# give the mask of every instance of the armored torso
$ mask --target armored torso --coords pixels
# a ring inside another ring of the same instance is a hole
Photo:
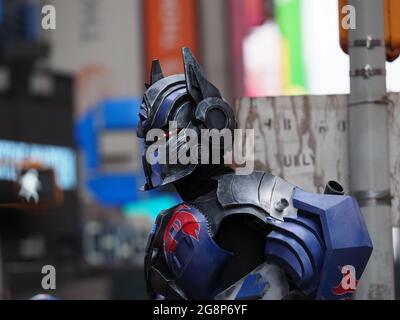
[[[150,296],[171,299],[284,299],[299,291],[303,297],[324,299],[348,298],[353,291],[348,290],[339,295],[333,289],[341,283],[342,277],[339,267],[350,265],[361,275],[371,252],[372,245],[355,200],[348,196],[329,195],[308,193],[271,174],[263,172],[255,172],[250,175],[242,176],[231,173],[217,177],[218,188],[195,199],[163,212],[158,217],[149,240],[145,263],[147,284]]]

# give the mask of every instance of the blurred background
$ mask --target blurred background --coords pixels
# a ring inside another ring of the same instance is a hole
[[[148,81],[150,60],[159,58],[165,75],[183,72],[180,47],[188,46],[203,66],[209,78],[232,104],[237,98],[248,97],[294,95],[349,94],[349,59],[339,47],[338,0],[113,0],[0,0],[0,291],[2,299],[26,299],[42,291],[42,266],[53,265],[57,271],[57,287],[53,294],[63,299],[138,299],[146,297],[142,261],[148,233],[158,212],[181,201],[171,188],[143,194],[137,191],[143,180],[140,160],[141,146],[136,138],[135,131],[144,83]],[[389,91],[400,91],[400,59],[387,64],[387,85]]]

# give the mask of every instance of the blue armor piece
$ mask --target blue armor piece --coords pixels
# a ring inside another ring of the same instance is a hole
[[[284,223],[277,223],[274,231],[267,236],[266,253],[266,259],[271,263],[275,263],[284,269],[300,289],[308,295],[317,290],[316,299],[336,299],[349,298],[354,289],[335,293],[334,287],[341,283],[343,275],[339,270],[344,266],[349,265],[355,268],[358,275],[362,274],[372,251],[372,243],[370,239],[358,206],[353,198],[347,196],[312,194],[296,188],[294,192],[293,201],[294,207],[298,210],[297,215],[289,216],[284,218]]]
[[[289,297],[289,284],[287,280],[287,276],[282,269],[274,265],[265,262],[261,265],[228,288],[220,293],[214,298],[217,300],[252,300],[256,299],[271,300],[277,300]]]
[[[294,194],[293,201],[295,207],[304,212],[308,212],[319,218],[321,222],[326,248],[324,255],[324,263],[320,275],[319,284],[317,294],[317,299],[337,299],[350,298],[355,288],[343,288],[339,287],[345,274],[340,271],[346,266],[351,266],[355,270],[354,278],[355,282],[357,282],[365,268],[372,252],[373,246],[357,202],[353,197],[346,196],[311,194],[300,189],[296,189]],[[341,288],[340,291],[334,288]]]
[[[250,274],[245,278],[243,283],[240,289],[235,298],[237,300],[241,300],[258,299],[262,298],[263,294],[269,285],[268,282],[263,279],[261,274],[260,273],[256,273],[254,274]]]
[[[266,260],[276,264],[283,268],[290,276],[292,280],[306,295],[311,294],[317,288],[320,271],[322,267],[325,245],[320,239],[322,235],[322,231],[320,226],[307,217],[307,213],[299,214],[297,218],[296,214],[292,217],[284,218],[284,222],[273,222],[275,226],[274,230],[267,236],[266,247]]]
[[[195,207],[184,204],[177,208],[170,219],[164,234],[164,252],[167,263],[175,278],[177,283],[187,295],[194,299],[212,299],[221,289],[219,285],[219,277],[228,258],[234,254],[218,247],[211,237],[208,231],[208,223],[204,216]]]

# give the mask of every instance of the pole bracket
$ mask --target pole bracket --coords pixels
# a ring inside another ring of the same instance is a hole
[[[384,68],[372,68],[368,63],[364,68],[360,69],[351,70],[350,73],[350,77],[360,77],[360,76],[366,79],[368,79],[374,76],[386,76],[386,72]]]
[[[367,35],[366,39],[358,39],[351,42],[350,43],[350,47],[363,47],[368,49],[372,49],[376,47],[384,47],[385,45],[384,41],[381,39],[374,39],[369,35]]]

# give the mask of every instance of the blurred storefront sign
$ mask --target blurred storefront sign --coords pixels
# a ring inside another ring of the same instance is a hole
[[[89,265],[101,267],[104,266],[108,268],[126,264],[131,265],[142,265],[143,261],[146,242],[150,229],[150,225],[147,220],[143,219],[142,223],[136,219],[135,221],[124,220],[118,223],[102,222],[94,220],[86,222],[83,229],[83,244],[84,258]]]
[[[0,180],[17,181],[21,171],[30,163],[34,163],[43,168],[50,168],[54,170],[56,183],[62,190],[71,190],[75,188],[77,183],[76,166],[76,158],[75,151],[70,148],[57,146],[35,144],[16,141],[4,140],[0,140]]]
[[[150,73],[149,68],[153,59],[159,59],[161,63],[165,75],[179,74],[183,72],[181,49],[183,47],[189,47],[195,56],[199,57],[198,39],[197,4],[197,0],[147,0],[143,2],[144,6],[144,17],[146,64],[146,78]]]
[[[323,186],[330,180],[337,180],[349,191],[348,144],[348,131],[347,112],[348,98],[344,95],[334,95],[330,96],[307,96],[260,98],[245,98],[238,100],[236,108],[239,128],[255,128],[255,169],[260,170],[267,170],[308,191],[323,191]],[[400,227],[400,150],[399,146],[400,136],[400,94],[394,93],[389,95],[389,99],[395,103],[390,105],[390,118],[388,123],[390,138],[390,159],[393,226]]]
[[[137,126],[139,109],[141,101],[138,97],[137,99],[122,99],[106,100],[95,107],[86,112],[76,125],[76,134],[78,143],[84,154],[84,174],[87,187],[97,200],[104,205],[120,205],[137,200],[141,174],[141,168],[139,160],[141,154],[139,144],[135,132]]]
[[[54,206],[58,206],[62,204],[64,200],[64,193],[57,185],[53,169],[34,166],[27,166],[18,170],[16,181],[6,180],[0,180],[0,208],[12,208],[32,210],[46,210]]]

